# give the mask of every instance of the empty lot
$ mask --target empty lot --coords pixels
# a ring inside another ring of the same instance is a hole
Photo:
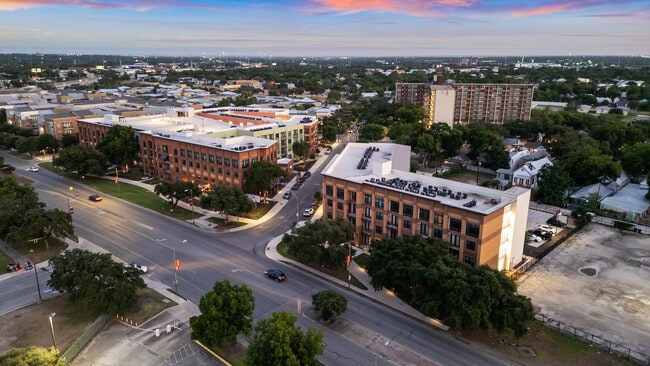
[[[624,346],[650,357],[650,237],[596,224],[590,224],[556,249],[538,263],[518,281],[518,290],[520,294],[530,297],[538,313]]]

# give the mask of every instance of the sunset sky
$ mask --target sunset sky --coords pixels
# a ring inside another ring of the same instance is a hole
[[[650,55],[650,0],[541,0],[256,0],[0,0],[0,53],[30,53],[34,52],[84,54],[247,56],[470,56],[599,55]]]

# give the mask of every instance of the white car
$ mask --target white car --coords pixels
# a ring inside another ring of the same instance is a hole
[[[144,265],[140,265],[135,263],[132,263],[128,264],[123,265],[128,268],[131,267],[136,269],[142,272],[142,273],[146,273],[148,271],[148,267]]]
[[[542,238],[538,236],[533,234],[534,235],[531,235],[529,239],[530,239],[531,242],[540,243],[544,240]]]
[[[31,166],[28,170],[31,172],[37,172],[39,171],[39,167],[37,166]]]
[[[557,233],[557,232],[556,228],[549,225],[542,225],[541,223],[538,227],[540,230],[553,234],[553,235]]]
[[[306,208],[303,213],[303,216],[306,217],[311,217],[313,215],[314,211],[314,209],[310,207],[311,208]]]

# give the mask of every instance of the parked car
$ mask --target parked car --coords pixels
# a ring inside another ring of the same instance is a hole
[[[549,218],[546,223],[550,225],[562,228],[564,228],[567,226],[565,222],[561,221],[560,219],[555,216],[554,216],[550,218]]]
[[[552,238],[553,234],[546,231],[544,231],[540,229],[537,229],[533,231],[533,234],[538,236],[544,240],[548,240]]]
[[[543,231],[545,231],[553,235],[557,233],[557,229],[555,227],[547,225],[539,225],[538,228],[539,229]]]
[[[310,171],[306,171],[302,176],[303,180],[309,178],[311,175]]]
[[[37,172],[39,171],[39,167],[37,166],[31,166],[29,169],[30,172]]]
[[[283,194],[283,198],[286,199],[290,199],[292,195],[292,192],[291,191],[287,191]]]
[[[129,264],[125,264],[124,267],[129,268],[134,268],[138,270],[143,273],[145,273],[148,271],[148,267],[144,265],[140,265],[135,263],[131,263]]]
[[[299,183],[295,183],[291,188],[293,190],[298,190],[300,188],[300,184]]]
[[[314,208],[309,207],[304,210],[303,215],[305,217],[310,217],[312,216],[314,212]]]
[[[94,194],[89,196],[89,200],[93,201],[94,202],[98,202],[103,200],[103,198],[102,196],[98,194]]]
[[[282,271],[274,269],[269,269],[264,272],[265,277],[275,280],[276,282],[283,281],[287,278],[286,277],[285,275]]]
[[[530,235],[529,239],[531,242],[540,243],[544,240],[540,237],[534,234],[533,234],[531,235]]]

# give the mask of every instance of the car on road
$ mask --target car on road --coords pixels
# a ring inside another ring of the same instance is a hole
[[[314,208],[309,207],[304,210],[303,215],[305,217],[310,217],[312,216],[314,212]]]
[[[269,269],[264,272],[265,277],[272,279],[277,282],[284,281],[286,278],[285,274],[282,271],[274,269]]]
[[[283,194],[283,198],[286,199],[290,199],[292,195],[291,191],[287,191]]]
[[[309,178],[311,176],[311,172],[309,171],[305,171],[302,176],[303,180]]]
[[[31,172],[37,172],[39,171],[39,167],[37,166],[31,166],[28,170]]]
[[[554,216],[550,218],[549,218],[546,223],[550,225],[562,228],[564,228],[567,226],[565,222],[561,221],[558,217]]]
[[[103,197],[101,195],[97,194],[94,194],[89,196],[89,200],[90,200],[94,202],[98,202],[103,200]]]
[[[295,183],[291,188],[293,190],[298,190],[300,188],[300,184],[299,183]]]
[[[139,271],[143,273],[147,273],[148,269],[148,267],[147,266],[134,263],[129,263],[131,264],[125,264],[124,267],[127,268],[134,268]]]

